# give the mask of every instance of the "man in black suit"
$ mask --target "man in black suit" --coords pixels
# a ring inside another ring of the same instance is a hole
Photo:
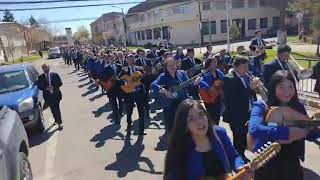
[[[157,51],[157,45],[153,45],[151,49],[150,53],[148,53],[146,57],[149,59],[152,59],[153,61],[159,57],[159,55]]]
[[[252,40],[251,38],[251,43],[250,45],[254,46],[256,48],[266,47],[266,43],[265,42],[262,38],[262,34],[260,30],[258,30],[255,32],[255,36]]]
[[[107,95],[111,104],[112,109],[113,113],[113,119],[114,117],[116,123],[120,125],[120,119],[119,119],[123,112],[123,93],[120,87],[120,84],[118,80],[116,80],[116,76],[121,72],[122,67],[120,64],[116,64],[114,63],[115,59],[114,54],[110,53],[108,56],[107,62],[105,64],[103,71],[102,80],[105,81],[113,80],[114,81],[114,85],[111,89],[107,91]]]
[[[149,117],[149,112],[150,108],[149,103],[149,94],[150,88],[153,78],[151,72],[152,74],[152,65],[151,60],[146,58],[145,55],[145,51],[141,49],[138,49],[137,52],[139,57],[135,60],[135,64],[143,68],[146,74],[145,75],[142,82],[144,86],[144,90],[145,96],[144,94],[145,100],[145,105],[144,105],[147,112],[147,116]]]
[[[225,76],[223,89],[224,93],[225,111],[223,116],[225,122],[229,123],[231,129],[233,133],[233,141],[234,145],[243,158],[246,159],[244,153],[247,146],[246,135],[247,137],[247,130],[245,126],[246,122],[249,120],[252,104],[256,99],[256,94],[254,90],[258,86],[257,81],[250,82],[249,77],[247,73],[249,69],[249,58],[242,56],[235,57],[233,65],[234,69]]]
[[[123,68],[124,67],[128,66],[128,64],[126,60],[122,51],[118,51],[117,56],[118,57],[116,61],[115,62],[116,64],[120,64]]]
[[[183,59],[181,63],[181,69],[186,71],[192,68],[197,65],[202,63],[202,61],[201,60],[194,57],[195,56],[194,49],[192,48],[188,48],[187,51],[187,58]]]
[[[139,136],[147,135],[144,131],[144,123],[145,119],[144,115],[145,107],[145,97],[144,89],[143,85],[139,85],[137,86],[136,86],[133,92],[125,93],[124,94],[125,101],[127,113],[127,132],[131,132],[132,124],[132,114],[134,106],[134,103],[136,103],[138,111],[139,117],[139,130],[138,132]],[[127,58],[128,66],[123,68],[118,76],[120,78],[121,78],[125,75],[131,76],[132,75],[136,72],[138,71],[143,74],[143,70],[140,66],[136,66],[135,63],[134,55],[130,54]],[[121,84],[125,86],[125,83]]]
[[[203,58],[205,60],[210,56],[214,55],[213,54],[212,49],[212,45],[207,45],[206,47],[207,51],[208,52],[204,53]]]
[[[60,90],[61,85],[62,87],[62,82],[60,77],[57,73],[51,72],[50,71],[50,66],[46,64],[42,64],[42,69],[44,73],[39,76],[38,79],[37,84],[39,88],[39,89],[43,91],[43,95],[45,102],[44,109],[45,109],[49,106],[55,120],[54,124],[58,124],[59,125],[59,129],[62,128],[62,121],[60,107],[60,102],[62,99],[62,94]]]
[[[194,58],[195,53],[193,48],[187,48],[187,58],[183,59],[181,62],[181,69],[187,71],[191,69],[195,66],[202,63],[202,61],[200,59]],[[193,86],[195,87],[189,89],[189,93],[193,98],[194,99],[200,99],[199,94],[198,96],[198,91],[197,86]],[[200,73],[201,71],[199,70],[192,74],[188,73],[186,74],[191,78],[196,75]]]
[[[269,82],[272,76],[276,71],[281,70],[286,70],[293,74],[295,76],[297,81],[297,73],[294,69],[290,69],[288,65],[288,61],[290,57],[291,51],[291,50],[290,46],[286,45],[280,45],[278,48],[277,52],[277,56],[276,59],[269,63],[264,65],[263,77],[264,79],[264,84],[268,85]]]

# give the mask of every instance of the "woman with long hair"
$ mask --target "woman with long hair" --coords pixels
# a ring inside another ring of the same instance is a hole
[[[219,179],[225,179],[228,173],[232,171],[237,171],[244,166],[244,162],[240,155],[237,153],[225,131],[222,127],[216,126],[212,126],[209,115],[205,109],[200,103],[199,101],[187,99],[182,102],[178,107],[175,118],[174,124],[170,138],[169,145],[165,160],[164,180],[195,180],[210,179],[214,178]],[[249,178],[248,173],[245,178]]]
[[[172,57],[168,57],[165,59],[164,66],[164,73],[160,74],[158,78],[151,84],[151,88],[153,91],[154,95],[156,98],[157,103],[161,105],[163,109],[164,116],[166,127],[166,132],[170,132],[173,122],[177,106],[183,100],[188,98],[188,93],[187,88],[181,89],[180,91],[176,92],[172,92],[169,90],[188,80],[188,76],[187,76],[185,71],[181,70],[178,70],[177,63]]]
[[[264,143],[270,141],[276,141],[282,144],[280,153],[263,167],[256,171],[255,172],[255,180],[282,180],[286,179],[295,180],[303,180],[303,172],[300,164],[300,160],[304,161],[305,139],[312,139],[316,138],[316,135],[308,133],[307,130],[295,127],[276,126],[269,117],[278,117],[273,120],[279,120],[279,116],[289,120],[309,120],[306,110],[303,104],[299,101],[294,78],[289,71],[279,70],[271,78],[268,85],[268,95],[267,102],[259,101],[255,102],[253,106],[249,123],[249,133],[252,137],[254,139],[253,150],[254,151]],[[279,108],[280,115],[275,114],[271,115],[270,113],[275,107]],[[288,116],[297,116],[293,119],[288,119]]]

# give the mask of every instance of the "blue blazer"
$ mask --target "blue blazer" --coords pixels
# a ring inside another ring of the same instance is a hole
[[[288,127],[274,126],[269,126],[264,122],[267,109],[267,105],[262,101],[258,101],[254,103],[252,108],[251,115],[249,123],[249,132],[251,136],[255,139],[254,150],[255,151],[256,151],[266,143],[269,141],[273,142],[277,140],[288,140],[289,138],[289,131]],[[303,140],[299,148],[299,156],[301,160],[304,160],[305,146],[305,144]],[[298,112],[302,112],[303,114],[307,114],[303,104],[299,102],[296,106],[296,108]],[[309,134],[306,138],[307,140],[312,141],[316,140],[319,136],[319,134]]]
[[[226,173],[233,171],[238,172],[239,168],[245,165],[243,160],[232,144],[224,128],[217,126],[212,127],[217,134],[219,140],[213,135],[210,139],[210,144],[211,142],[212,149],[220,160]],[[203,165],[203,155],[195,150],[195,144],[192,142],[187,158],[188,159],[187,172],[186,171],[188,180],[197,180],[205,175],[205,169]],[[174,169],[169,173],[168,180],[176,180],[176,173]]]
[[[176,86],[176,79],[167,73],[163,73],[151,84],[151,88],[154,94],[157,99],[158,103],[164,107],[165,108],[170,106],[173,101],[173,99],[161,98],[162,95],[160,95],[159,91],[161,87],[163,87],[168,90],[173,87]],[[179,79],[180,82],[184,82],[188,80],[188,76],[187,76],[185,71],[181,70],[178,70],[176,74],[176,78]],[[178,94],[178,98],[182,100],[187,99],[188,97],[188,88],[185,88],[177,92]]]

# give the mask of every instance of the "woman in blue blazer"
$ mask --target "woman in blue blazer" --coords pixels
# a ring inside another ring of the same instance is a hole
[[[187,99],[182,102],[179,106],[176,113],[174,125],[170,137],[169,145],[165,160],[164,180],[199,180],[205,178],[220,178],[224,179],[229,172],[233,171],[237,171],[245,165],[243,160],[239,154],[237,153],[225,131],[222,127],[212,126],[209,115],[203,106],[199,102],[199,101]],[[247,174],[245,179],[251,177]]]
[[[255,180],[303,180],[303,172],[300,164],[300,160],[304,161],[305,143],[305,139],[314,140],[320,135],[309,133],[307,130],[295,127],[278,126],[270,123],[268,124],[265,122],[267,111],[270,107],[288,107],[299,113],[308,120],[306,109],[303,104],[299,102],[295,85],[295,81],[290,72],[282,70],[279,70],[270,79],[268,90],[268,97],[267,102],[257,101],[253,106],[249,123],[249,133],[254,140],[253,149],[255,151],[265,143],[269,141],[276,141],[282,144],[280,153],[263,167],[255,171]]]

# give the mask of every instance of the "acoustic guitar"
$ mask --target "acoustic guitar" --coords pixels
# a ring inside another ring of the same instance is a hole
[[[253,171],[260,168],[264,165],[279,153],[281,149],[281,145],[279,143],[275,142],[271,143],[272,142],[269,142],[266,144],[258,150],[256,154],[257,156],[244,168],[234,175],[232,176],[227,177],[227,179],[225,180],[241,180],[246,174],[250,172],[255,172]]]
[[[130,75],[125,75],[121,77],[120,78],[120,79],[125,81],[125,85],[122,85],[121,88],[125,93],[130,93],[134,92],[136,87],[140,85],[141,85],[140,79],[141,79],[143,74],[141,72],[137,71],[135,71],[132,75],[128,76]]]
[[[216,79],[213,83],[213,84],[209,89],[205,89],[199,88],[199,94],[203,101],[207,104],[211,104],[216,103],[223,94],[223,81],[218,79]]]
[[[274,106],[276,107],[271,107],[269,108],[265,119],[265,123],[269,125],[287,127],[297,127],[301,128],[306,129],[310,132],[320,132],[320,120],[312,119],[310,118],[306,115],[300,113],[289,107],[284,106],[278,107],[280,106]],[[255,141],[253,137],[248,133],[247,136],[248,150],[252,150],[255,143]],[[277,141],[280,143],[289,143],[289,141],[281,140],[283,141]]]

